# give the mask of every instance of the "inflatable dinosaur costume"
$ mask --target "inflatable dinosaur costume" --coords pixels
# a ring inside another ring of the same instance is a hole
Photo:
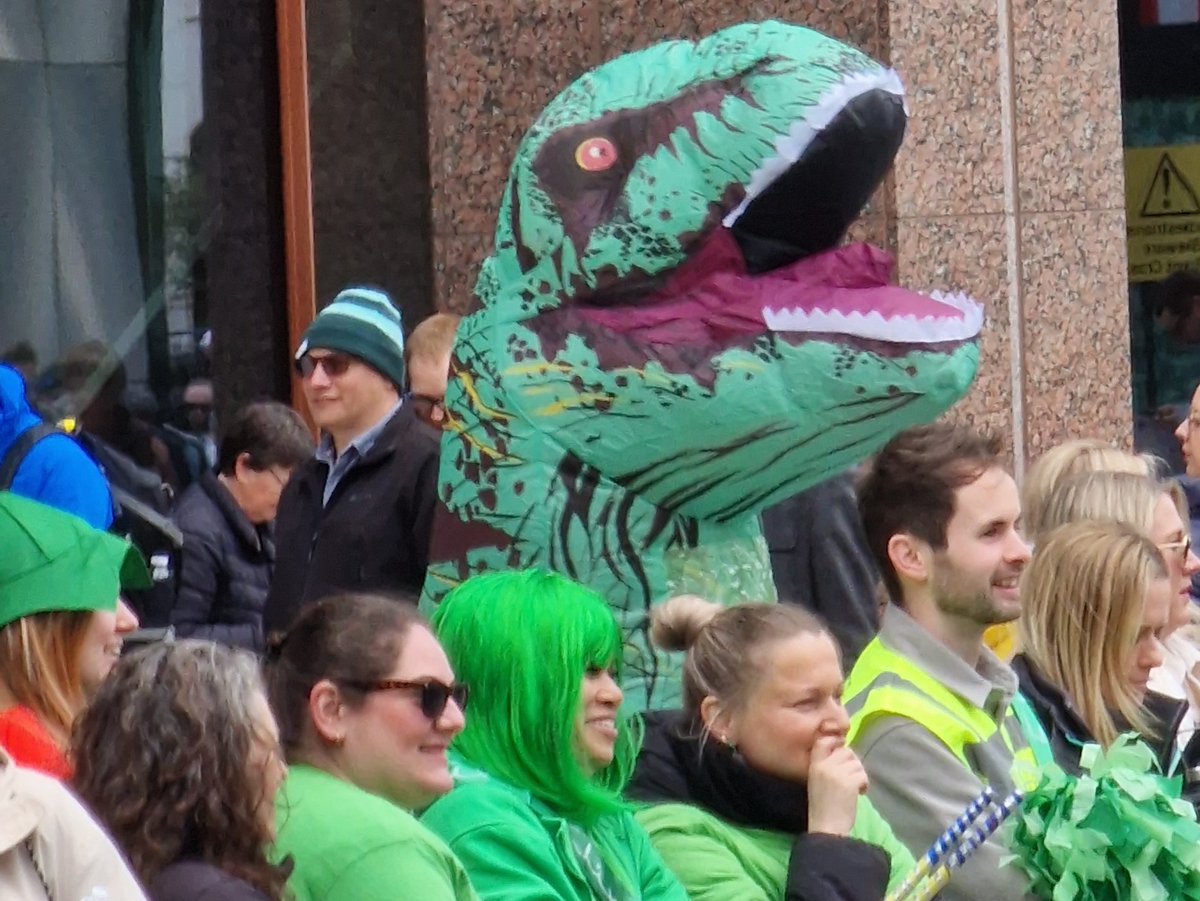
[[[558,571],[593,587],[609,600],[628,636],[622,684],[633,707],[669,707],[679,701],[678,662],[650,648],[647,629],[650,606],[678,593],[692,592],[726,602],[774,599],[771,576],[757,512],[861,460],[903,427],[933,419],[963,395],[975,374],[982,309],[961,295],[927,297],[888,285],[892,262],[886,253],[864,245],[838,245],[889,167],[905,130],[902,88],[895,74],[842,43],[805,28],[768,22],[731,27],[698,42],[668,42],[618,58],[583,76],[548,104],[517,150],[499,212],[494,251],[482,266],[474,309],[462,322],[454,350],[426,604],[472,574],[495,568],[537,566]]]

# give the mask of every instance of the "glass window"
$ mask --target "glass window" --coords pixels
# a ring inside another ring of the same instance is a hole
[[[1189,64],[1200,37],[1200,23],[1195,16],[1179,16],[1163,5],[1120,0],[1121,62],[1130,274],[1129,309],[1135,446],[1164,459],[1173,471],[1181,471],[1183,462],[1174,430],[1187,415],[1193,391],[1200,382],[1200,68]]]
[[[4,0],[0,5],[0,108],[6,112],[0,142],[0,354],[26,372],[31,398],[51,417],[77,416],[100,436],[176,485],[189,480],[188,461],[176,452],[172,430],[203,435],[210,425],[211,388],[200,381],[209,375],[204,266],[203,183],[200,164],[203,129],[200,0]]]

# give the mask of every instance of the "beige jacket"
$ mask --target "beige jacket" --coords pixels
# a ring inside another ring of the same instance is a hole
[[[0,749],[0,898],[18,901],[145,901],[145,895],[111,840],[74,796],[54,779],[14,765],[8,756]]]

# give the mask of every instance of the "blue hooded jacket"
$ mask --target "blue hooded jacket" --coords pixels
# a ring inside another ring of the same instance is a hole
[[[17,470],[11,488],[14,493],[76,515],[98,529],[107,530],[113,521],[113,502],[105,477],[96,463],[74,439],[66,435],[50,435],[35,444]],[[24,380],[13,367],[0,364],[0,460],[19,436],[42,421],[27,402]]]

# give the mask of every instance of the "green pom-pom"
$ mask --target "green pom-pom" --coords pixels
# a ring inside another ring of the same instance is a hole
[[[1027,874],[1033,895],[1053,901],[1155,901],[1200,900],[1200,828],[1191,805],[1180,799],[1181,780],[1164,778],[1156,772],[1153,754],[1135,735],[1121,735],[1107,752],[1094,745],[1086,746],[1080,760],[1085,773],[1076,779],[1054,765],[1044,768],[1039,786],[1029,792],[1006,828],[1013,862]]]

